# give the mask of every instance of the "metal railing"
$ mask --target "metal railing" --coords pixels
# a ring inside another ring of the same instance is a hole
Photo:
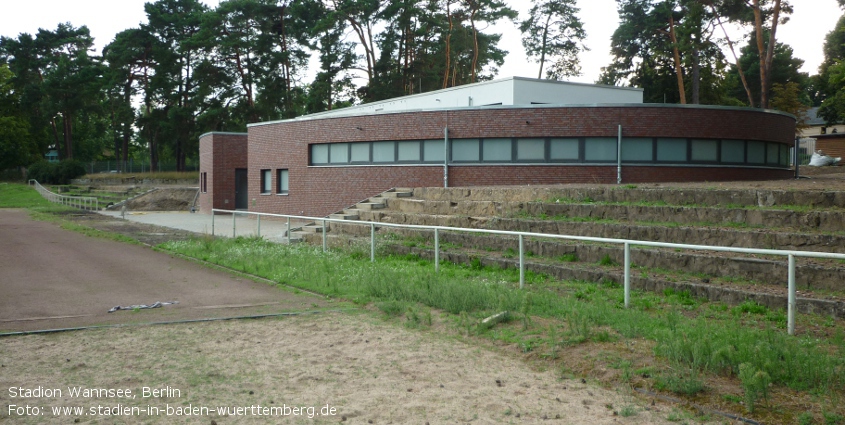
[[[28,182],[29,185],[34,186],[37,191],[46,199],[51,202],[58,203],[69,206],[85,210],[90,210],[95,211],[99,210],[98,198],[94,197],[86,197],[62,195],[52,192],[45,188],[37,181],[31,178]]]
[[[624,304],[627,309],[630,305],[631,282],[630,277],[631,259],[630,250],[632,245],[641,246],[689,250],[727,252],[788,257],[788,306],[787,311],[788,333],[793,336],[795,331],[796,287],[796,257],[819,258],[845,260],[845,254],[805,251],[746,248],[672,243],[608,238],[499,230],[401,224],[290,215],[216,209],[212,209],[212,235],[216,234],[214,217],[217,213],[232,214],[232,235],[237,236],[235,220],[237,215],[255,215],[258,221],[258,237],[260,237],[260,221],[262,216],[268,217],[287,218],[287,237],[290,244],[290,220],[295,219],[322,222],[322,247],[325,252],[327,248],[326,223],[336,222],[340,223],[370,226],[371,261],[375,262],[375,231],[378,227],[429,230],[434,232],[434,261],[435,271],[439,272],[440,252],[439,237],[441,231],[446,231],[514,236],[518,237],[520,289],[524,288],[525,276],[525,255],[524,242],[526,237],[530,237],[606,243],[624,245]]]

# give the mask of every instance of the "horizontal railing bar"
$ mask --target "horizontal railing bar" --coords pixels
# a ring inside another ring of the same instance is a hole
[[[362,225],[374,225],[378,227],[403,228],[425,230],[435,230],[515,236],[534,237],[618,244],[627,244],[642,246],[708,251],[729,252],[763,255],[806,257],[814,258],[845,259],[845,254],[823,252],[765,249],[685,244],[597,237],[565,235],[541,233],[508,231],[491,229],[479,229],[442,226],[432,226],[349,220],[328,218],[243,211],[237,211],[218,209],[212,209],[212,213],[232,213],[315,221],[322,220],[326,222],[333,222]]]

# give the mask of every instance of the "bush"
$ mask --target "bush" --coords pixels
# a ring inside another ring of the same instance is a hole
[[[27,174],[27,178],[36,180],[40,183],[45,184],[69,184],[71,180],[82,176],[86,174],[85,166],[79,161],[75,160],[63,160],[58,163],[52,163],[45,161],[36,162],[28,167]]]

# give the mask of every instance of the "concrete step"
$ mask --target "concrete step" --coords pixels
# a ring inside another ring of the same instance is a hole
[[[381,198],[409,198],[413,196],[413,191],[391,191],[389,192],[385,192],[375,197],[376,199]]]
[[[345,212],[341,213],[331,214],[328,216],[333,219],[346,220],[358,220],[359,216],[356,210],[356,213],[349,213]]]
[[[370,211],[380,209],[384,209],[386,206],[386,204],[382,202],[364,202],[356,204],[356,208],[360,210]]]
[[[301,232],[293,232],[294,234],[299,233],[320,233],[324,230],[322,224],[310,224],[312,225],[307,225],[302,227]],[[326,230],[329,231],[330,229],[330,223],[326,223]]]

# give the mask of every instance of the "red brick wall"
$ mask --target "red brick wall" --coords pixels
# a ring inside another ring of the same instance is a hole
[[[207,173],[207,193],[200,193],[199,200],[200,212],[210,213],[212,208],[227,209],[234,208],[235,180],[235,168],[247,168],[247,159],[248,141],[246,133],[206,133],[200,137],[200,181],[202,185],[202,173]]]
[[[443,166],[378,166],[308,167],[308,145],[312,143],[399,140],[442,139],[444,126],[448,125],[450,138],[499,137],[616,137],[620,123],[625,137],[694,137],[774,141],[792,145],[795,132],[795,120],[789,116],[761,111],[729,108],[638,105],[634,106],[560,107],[530,107],[428,111],[270,123],[250,126],[248,160],[251,210],[287,214],[326,215],[393,187],[443,186]],[[449,186],[457,186],[581,183],[616,183],[616,168],[614,164],[609,166],[563,165],[454,165],[449,167]],[[790,170],[759,168],[708,167],[623,166],[623,182],[713,181],[790,178],[793,174]],[[273,188],[276,184],[276,169],[289,169],[289,195],[260,195],[260,169],[273,169]]]

